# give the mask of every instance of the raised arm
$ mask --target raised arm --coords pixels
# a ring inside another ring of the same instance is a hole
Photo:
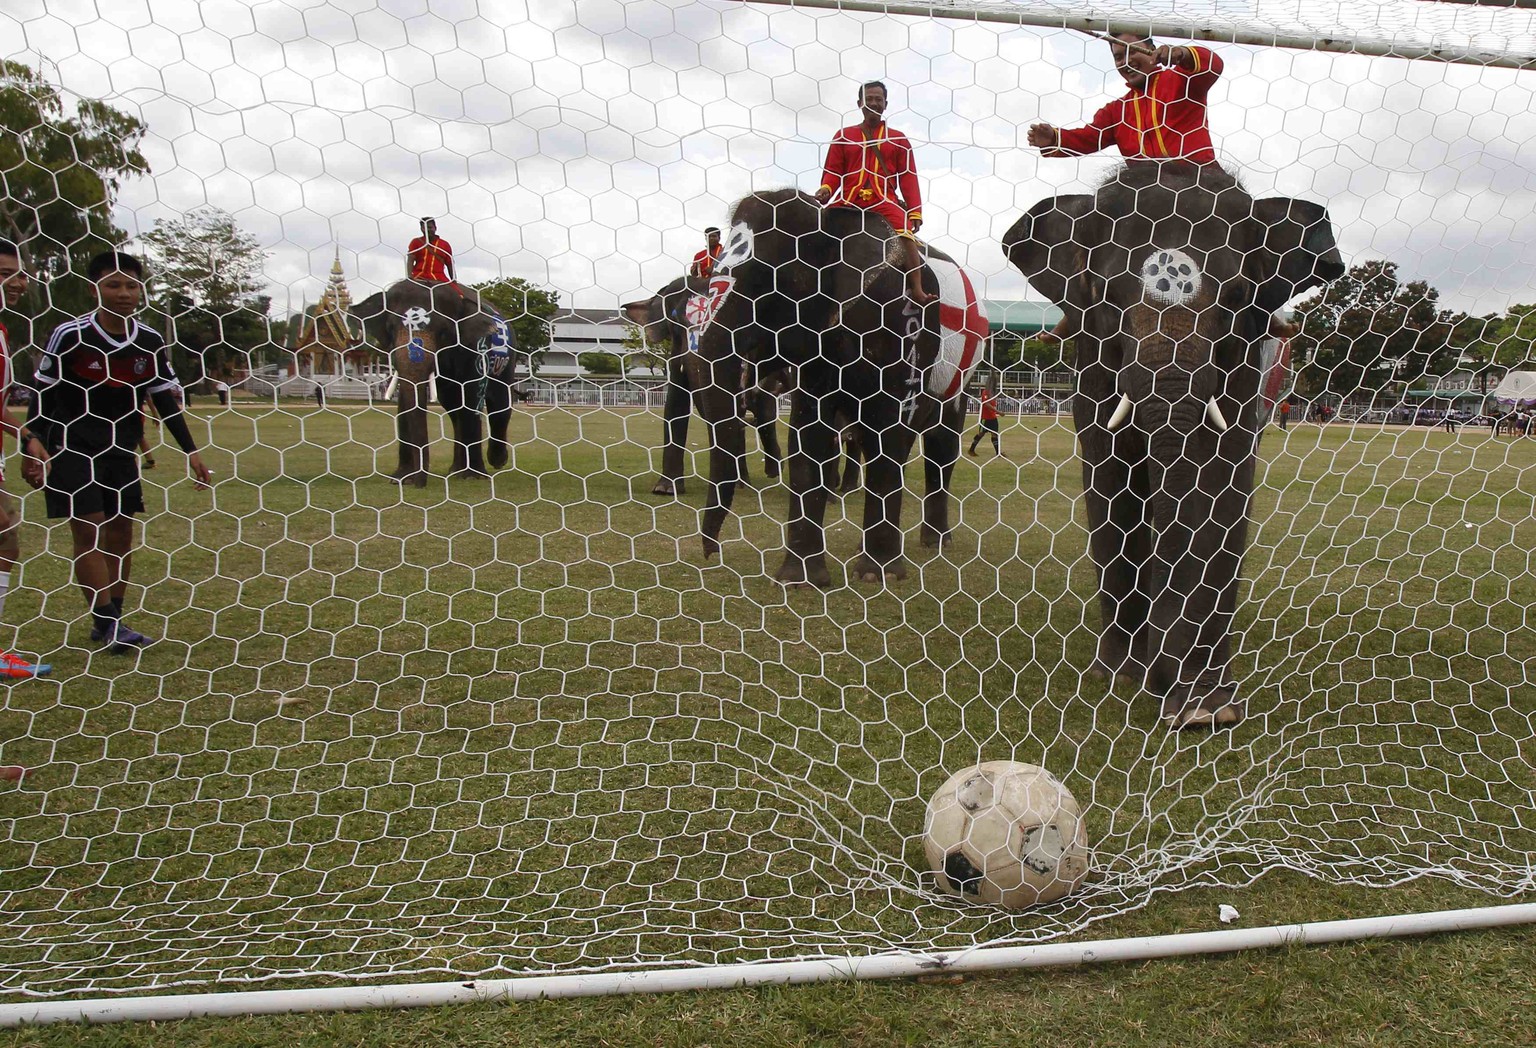
[[[1121,123],[1123,104],[1121,100],[1114,100],[1098,110],[1088,125],[1073,129],[1059,129],[1047,124],[1037,124],[1030,129],[1029,143],[1042,149],[1042,155],[1051,159],[1091,154],[1106,148],[1115,141],[1115,128]]]

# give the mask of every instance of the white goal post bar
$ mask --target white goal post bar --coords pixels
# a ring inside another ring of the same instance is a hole
[[[73,1022],[169,1021],[208,1016],[226,1017],[505,1002],[625,994],[669,992],[912,977],[1134,961],[1279,947],[1474,930],[1536,923],[1536,903],[1217,931],[927,953],[896,953],[847,958],[717,965],[662,970],[520,977],[510,979],[129,997],[0,1005],[0,1028]]]
[[[1091,33],[1137,32],[1159,37],[1410,59],[1520,69],[1536,69],[1536,54],[1518,54],[1430,44],[1244,31],[1230,28],[1210,28],[1193,22],[1175,21],[1132,22],[1127,20],[1094,16],[1087,7],[1079,17],[1036,9],[1013,9],[1003,6],[971,6],[965,0],[917,2],[913,0],[746,0],[751,4],[850,12],[859,12],[1070,29]]]

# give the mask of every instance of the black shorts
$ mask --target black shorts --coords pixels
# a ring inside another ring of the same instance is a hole
[[[79,519],[99,512],[108,519],[123,515],[143,513],[144,505],[137,455],[113,452],[93,456],[62,450],[50,460],[44,489],[47,514],[50,519]]]
[[[980,420],[980,427],[982,430],[989,431],[993,433],[1000,433],[999,418],[990,418]]]

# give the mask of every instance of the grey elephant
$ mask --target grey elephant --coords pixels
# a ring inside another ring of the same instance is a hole
[[[651,491],[656,495],[684,495],[686,485],[684,468],[689,420],[693,410],[693,394],[702,379],[695,347],[690,344],[695,334],[688,317],[689,304],[708,292],[709,281],[699,277],[679,277],[660,289],[651,298],[623,304],[622,309],[627,319],[640,326],[646,342],[665,348],[667,381],[663,413],[663,446],[662,469]],[[758,383],[755,374],[747,372],[739,398],[743,415],[757,430],[767,478],[780,476],[782,457],[778,435],[777,394]],[[749,483],[745,459],[740,464],[739,481]]]
[[[400,464],[390,478],[400,483],[422,488],[430,472],[428,428],[429,387],[434,378],[437,397],[453,427],[454,455],[450,474],[487,476],[486,459],[494,469],[504,466],[509,458],[507,434],[515,394],[515,371],[509,354],[517,347],[509,325],[471,289],[455,283],[433,283],[404,279],[353,307],[377,345],[389,351],[397,376],[397,431]],[[482,409],[490,420],[489,452],[484,452]]]
[[[1253,199],[1234,176],[1217,167],[1168,161],[1133,163],[1120,170],[1091,194],[1060,196],[1036,203],[1005,235],[1004,252],[1038,290],[1060,306],[1076,330],[1077,389],[1073,409],[1082,460],[1091,554],[1098,570],[1102,624],[1094,670],[1127,678],[1160,697],[1162,718],[1172,729],[1233,724],[1246,712],[1229,672],[1232,632],[1260,430],[1262,348],[1271,314],[1293,297],[1345,273],[1331,223],[1322,205],[1288,198]]]
[[[811,195],[784,189],[755,193],[735,205],[724,247],[700,303],[696,403],[712,430],[709,494],[702,522],[705,557],[720,553],[719,535],[736,486],[735,464],[744,452],[744,430],[734,402],[744,368],[784,377],[790,391],[787,551],[776,578],[787,584],[829,584],[824,524],[829,485],[839,454],[838,430],[853,425],[865,460],[863,542],[853,573],[867,583],[906,576],[902,531],[903,467],[919,435],[924,439],[926,486],[922,533],[924,544],[938,545],[949,539],[948,484],[959,453],[962,389],[989,331],[969,277],[950,257],[929,247],[921,274],[925,289],[938,300],[921,308],[906,297],[905,255],[884,217],[855,208],[823,207]]]

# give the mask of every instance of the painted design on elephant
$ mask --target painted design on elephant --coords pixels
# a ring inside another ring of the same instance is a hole
[[[713,321],[735,284],[735,278],[728,274],[718,274],[710,279],[704,292],[690,297],[684,306],[684,323],[689,332],[689,350],[696,353],[698,339]]]
[[[1198,295],[1203,281],[1203,276],[1195,260],[1184,251],[1172,248],[1153,249],[1141,266],[1140,277],[1148,297],[1155,301],[1170,305],[1185,305]]]
[[[939,283],[939,352],[929,373],[928,392],[946,402],[959,394],[980,360],[980,349],[989,335],[988,319],[976,295],[968,274],[950,259],[931,255],[925,260]]]
[[[732,225],[719,258],[716,260],[713,273],[720,274],[748,260],[753,257],[754,237],[752,228],[746,222],[739,222]]]

